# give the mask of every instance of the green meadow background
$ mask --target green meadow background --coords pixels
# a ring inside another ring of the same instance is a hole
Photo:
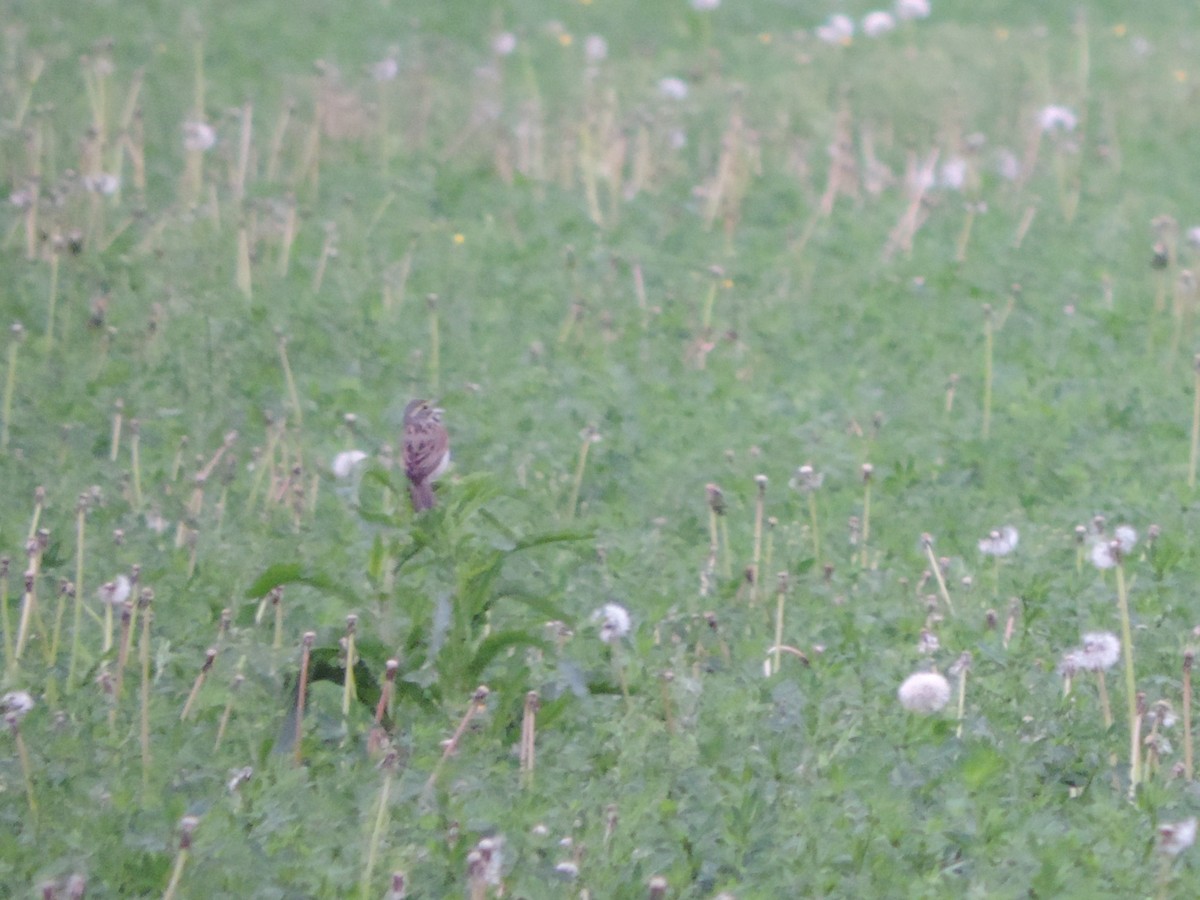
[[[869,4],[727,0],[711,11],[671,2],[26,3],[4,0],[0,77],[0,309],[5,324],[0,469],[4,687],[36,702],[0,734],[0,893],[10,896],[173,897],[1189,897],[1197,875],[1190,849],[1175,855],[1161,833],[1200,814],[1191,756],[1188,654],[1197,640],[1196,329],[1195,159],[1200,9],[1194,2],[1053,4],[933,0],[932,13],[873,39],[860,31]],[[415,396],[443,407],[456,461],[431,514],[412,516],[397,459],[403,408]],[[1122,632],[1119,595],[1131,611],[1120,666],[1064,680],[1058,662],[1089,631]],[[948,671],[969,652],[947,708],[924,717],[900,706],[896,688],[912,671]],[[1122,523],[1141,537],[1116,569],[1098,570],[1088,555]],[[594,613],[609,602],[629,609],[630,634],[604,644]],[[835,12],[859,21],[852,40],[829,46],[815,32]],[[1011,555],[984,556],[978,541],[1006,525],[1021,535]],[[128,609],[104,605],[105,586],[136,570]],[[1038,127],[1051,104],[1076,117],[1072,130]],[[185,147],[187,122],[211,126],[212,147]],[[347,449],[367,456],[346,478],[331,465]],[[1147,715],[1129,721],[1128,670]],[[824,479],[809,493],[793,476],[806,463]]]

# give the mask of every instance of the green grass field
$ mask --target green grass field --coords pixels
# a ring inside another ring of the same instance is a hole
[[[1192,897],[1196,888],[1190,655],[1200,640],[1197,488],[1200,208],[1191,198],[1200,8],[1180,1],[1142,7],[933,0],[932,12],[872,38],[861,27],[870,5],[730,0],[706,10],[682,0],[363,5],[5,3],[0,75],[0,325],[0,534],[5,732],[0,737],[0,895],[18,897],[653,897]],[[399,459],[403,410],[414,396],[438,399],[455,456],[432,512],[413,516]],[[1093,631],[1117,636],[1119,655],[1069,654]],[[944,674],[943,694],[897,693],[910,674]],[[628,634],[601,631],[607,603],[629,611]],[[856,21],[853,37],[822,41],[834,13]],[[365,458],[340,476],[334,459],[353,449]],[[1123,524],[1138,537],[1108,556]]]

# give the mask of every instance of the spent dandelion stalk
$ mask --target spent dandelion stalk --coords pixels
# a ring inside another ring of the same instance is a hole
[[[934,576],[939,588],[939,593],[948,610],[953,614],[954,606],[950,597],[940,563],[933,551],[933,535],[924,532],[921,537],[921,544],[930,565],[930,571]]]
[[[1198,462],[1200,462],[1200,354],[1195,354],[1193,361],[1193,411],[1191,432],[1190,451],[1187,482],[1189,489],[1195,489],[1196,483]]]
[[[17,377],[19,348],[23,341],[25,332],[23,326],[19,323],[14,323],[10,329],[10,340],[7,350],[7,363],[2,405],[0,409],[0,415],[3,419],[0,423],[0,451],[6,451],[9,445],[11,433],[12,407]]]
[[[438,777],[447,760],[457,749],[459,742],[465,733],[472,720],[486,710],[490,689],[485,685],[480,685],[473,693],[469,703],[468,708],[450,739],[445,742],[442,753],[432,771],[425,785],[424,792],[427,796],[434,788]]]
[[[965,696],[967,676],[972,664],[972,654],[968,651],[964,651],[949,669],[949,674],[957,677],[957,716],[956,737],[962,739],[965,712]]]
[[[787,572],[780,572],[777,576],[776,602],[773,657],[773,673],[779,673],[781,666],[781,656],[783,644],[783,632],[786,597],[789,585]]]
[[[141,633],[138,644],[140,669],[139,735],[144,789],[148,787],[149,777],[152,762],[150,736],[151,641],[151,608],[154,598],[154,591],[148,587],[141,590],[138,600],[138,609],[141,622]]]
[[[984,324],[984,368],[983,405],[981,435],[982,439],[987,440],[989,436],[992,410],[993,377],[994,332],[993,311],[990,304],[984,304],[983,308]]]
[[[219,749],[222,742],[232,715],[235,699],[241,687],[245,681],[245,677],[241,670],[245,660],[243,656],[238,662],[238,670],[231,681],[229,695],[221,715],[215,737],[213,751],[215,752]]]
[[[821,558],[821,548],[820,531],[816,498],[816,493],[822,484],[824,476],[814,470],[813,466],[809,464],[799,466],[790,482],[790,486],[803,492],[806,498],[806,502],[809,519],[809,527],[812,540],[813,552],[813,559],[819,563]]]
[[[73,630],[71,651],[69,660],[67,682],[68,686],[74,685],[76,668],[78,663],[81,643],[84,582],[85,523],[88,506],[88,494],[81,494],[76,503],[76,544],[75,593],[72,626]]]
[[[191,851],[193,835],[195,830],[199,823],[199,818],[192,815],[186,815],[180,821],[180,833],[177,851],[172,868],[170,879],[164,892],[162,900],[174,900],[182,880],[183,874]]]
[[[356,683],[354,669],[357,659],[356,633],[359,616],[352,614],[346,617],[346,631],[343,639],[345,650],[345,673],[343,682],[342,713],[343,717],[349,716],[352,701],[356,694]]]
[[[14,659],[13,633],[10,618],[9,604],[10,596],[9,579],[11,560],[8,556],[0,556],[0,626],[4,648],[6,674],[11,675]]]
[[[581,439],[580,451],[572,482],[565,515],[567,519],[573,519],[577,512],[580,492],[586,469],[590,447],[601,440],[601,436],[595,426],[590,425],[580,433]]]
[[[860,474],[864,489],[862,512],[860,527],[861,557],[861,566],[864,570],[869,567],[869,550],[868,546],[870,533],[871,491],[873,476],[873,465],[865,462],[861,467]]]
[[[295,418],[295,424],[299,427],[303,427],[303,413],[296,385],[287,350],[288,338],[280,331],[276,331],[278,353],[288,392],[290,404]],[[215,466],[215,461],[205,474],[209,474]]]
[[[536,715],[540,707],[539,694],[535,691],[529,691],[525,697],[523,712],[519,759],[522,786],[528,788],[532,786],[534,774],[536,749]]]
[[[762,552],[764,518],[765,504],[765,495],[768,479],[766,475],[760,474],[754,478],[757,489],[756,496],[753,541],[752,561],[750,570],[751,582],[751,602],[756,603],[759,596],[760,568]]]
[[[191,689],[179,716],[180,721],[186,721],[199,694],[215,662],[217,651],[215,647],[210,647],[206,652],[202,665],[194,681]]]
[[[301,663],[297,691],[297,699],[295,719],[294,744],[294,761],[297,766],[301,765],[303,760],[302,745],[304,715],[306,703],[312,648],[317,634],[312,631],[306,631],[302,637]]]
[[[395,689],[395,683],[399,669],[399,661],[395,659],[388,659],[385,664],[385,678],[375,712],[375,726],[382,726],[385,717],[389,712]]]
[[[1187,649],[1183,655],[1182,678],[1182,728],[1184,747],[1184,777],[1189,783],[1194,779],[1194,750],[1192,728],[1192,701],[1193,697],[1192,674],[1195,654],[1193,650]]]
[[[393,749],[389,749],[379,764],[379,769],[383,774],[372,827],[367,843],[367,847],[360,882],[360,895],[364,900],[377,896],[372,891],[371,883],[381,841],[386,829],[392,782],[398,763],[398,753]]]

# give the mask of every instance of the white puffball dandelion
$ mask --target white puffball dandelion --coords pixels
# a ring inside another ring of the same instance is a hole
[[[593,614],[593,620],[599,623],[599,636],[602,641],[609,644],[615,643],[628,634],[631,629],[631,618],[627,608],[617,603],[607,603]]]
[[[1191,817],[1182,821],[1171,823],[1164,823],[1159,826],[1159,849],[1168,856],[1177,856],[1192,845],[1195,841],[1197,830],[1197,817]]]
[[[922,714],[931,714],[944,708],[949,701],[951,694],[951,688],[946,678],[937,672],[920,672],[910,675],[898,688],[898,697],[901,704],[907,710]]]
[[[510,32],[502,32],[494,36],[492,41],[491,48],[494,54],[501,57],[506,57],[510,55],[515,51],[517,43],[516,36]]]
[[[1082,638],[1082,649],[1077,651],[1079,660],[1079,668],[1095,671],[1100,671],[1110,669],[1119,661],[1121,646],[1119,638],[1111,632],[1093,632],[1084,634]]]
[[[658,90],[660,94],[668,99],[680,101],[686,99],[689,93],[689,88],[686,82],[677,77],[669,76],[659,80],[658,85]]]
[[[96,591],[102,603],[115,607],[120,606],[129,598],[131,591],[131,584],[129,578],[123,574],[104,584]]]
[[[1100,569],[1107,569],[1115,567],[1119,559],[1119,542],[1100,540],[1093,544],[1090,553],[1090,560],[1094,566]]]
[[[1015,527],[1008,525],[991,532],[987,538],[981,539],[978,543],[979,550],[982,554],[996,556],[1005,556],[1012,552],[1019,543],[1019,533]]]
[[[1064,106],[1051,104],[1044,107],[1038,112],[1038,125],[1043,133],[1061,132],[1066,133],[1074,131],[1078,123],[1077,115],[1070,109]]]
[[[338,453],[334,458],[331,464],[331,470],[335,477],[341,479],[347,478],[360,463],[367,458],[367,454],[359,450],[349,450]]]
[[[588,61],[592,63],[598,63],[607,58],[608,52],[608,48],[607,41],[602,36],[595,34],[590,34],[585,40],[584,44],[585,56]]]
[[[1115,527],[1114,532],[1114,537],[1119,546],[1120,554],[1125,555],[1131,552],[1138,539],[1138,534],[1134,528],[1126,524]]]
[[[13,691],[5,694],[0,699],[0,710],[4,715],[11,716],[18,722],[29,712],[33,709],[35,702],[31,694],[25,691]]]
[[[896,0],[895,9],[897,18],[901,20],[911,20],[928,18],[932,12],[929,0]]]
[[[834,14],[823,24],[815,29],[816,36],[823,42],[829,44],[842,44],[849,43],[853,36],[855,28],[854,21],[848,16],[841,14]]]
[[[874,11],[866,15],[862,22],[862,28],[865,35],[872,38],[881,36],[893,30],[897,24],[891,13],[884,11]]]
[[[194,151],[207,151],[215,145],[217,138],[216,132],[211,125],[201,121],[189,121],[183,125],[185,150]]]

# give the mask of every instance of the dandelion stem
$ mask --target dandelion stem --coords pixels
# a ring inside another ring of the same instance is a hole
[[[813,549],[814,559],[819,565],[821,557],[821,548],[817,509],[815,495],[815,491],[808,492],[808,507],[813,544]]]
[[[932,547],[932,539],[922,541],[930,564],[931,570],[937,582],[942,599],[951,613],[954,613],[954,607],[950,597],[940,565],[934,554]]]
[[[992,308],[989,304],[984,304],[984,337],[985,341],[984,356],[984,379],[983,412],[981,435],[984,440],[988,439],[990,431],[993,383],[993,360],[994,342]]]
[[[1198,460],[1200,462],[1200,354],[1196,354],[1193,361],[1194,375],[1193,419],[1191,433],[1191,442],[1188,475],[1188,489],[1194,489],[1196,484]]]
[[[530,691],[526,694],[524,706],[521,735],[520,754],[521,783],[524,788],[532,787],[535,764],[536,722],[536,715],[540,706],[539,694],[535,691]]]
[[[1146,709],[1146,700],[1144,692],[1138,692],[1135,698],[1134,705],[1134,718],[1131,726],[1130,737],[1130,762],[1129,795],[1130,801],[1135,798],[1141,772],[1141,731]]]
[[[302,636],[302,654],[297,696],[294,739],[294,761],[297,766],[301,765],[303,760],[302,751],[303,724],[312,647],[316,637],[315,632],[309,631]]]
[[[297,390],[287,351],[287,338],[281,333],[277,333],[277,344],[283,371],[289,395],[290,402],[294,412],[296,425],[302,428],[303,422],[302,409]]]
[[[566,511],[566,518],[571,519],[575,518],[583,478],[585,473],[590,447],[598,438],[598,433],[594,426],[590,426],[583,431],[583,438]]]
[[[768,479],[766,475],[759,474],[755,478],[757,493],[755,511],[752,562],[751,602],[756,604],[759,596],[760,569],[765,503],[765,492]]]
[[[27,748],[19,729],[19,725],[15,718],[15,714],[9,713],[9,722],[21,767],[28,804],[31,816],[36,822],[38,810],[33,787],[33,773]]]
[[[424,789],[425,793],[431,791],[436,784],[436,780],[445,762],[457,749],[458,743],[470,723],[476,715],[482,713],[486,708],[486,702],[490,692],[486,685],[481,685],[473,693],[469,707],[449,741],[445,745],[442,754],[430,775]]]
[[[1184,653],[1183,664],[1182,691],[1182,726],[1184,746],[1184,776],[1188,782],[1192,781],[1194,774],[1194,754],[1192,728],[1192,671],[1194,659],[1194,651],[1189,649]]]
[[[1121,621],[1125,684],[1132,753],[1135,757],[1131,762],[1131,792],[1136,788],[1138,771],[1135,758],[1140,746],[1140,741],[1137,733],[1140,729],[1140,722],[1138,718],[1138,699],[1134,666],[1132,632],[1123,562],[1118,562],[1116,569],[1116,581],[1119,613]]]
[[[231,684],[229,695],[219,723],[214,744],[214,753],[219,749],[231,717],[235,697],[238,690],[244,682],[245,678],[241,671],[245,661],[245,656],[238,661],[238,670]]]
[[[24,331],[23,327],[18,323],[11,327],[11,339],[8,347],[6,377],[4,388],[2,408],[2,423],[0,423],[0,450],[7,450],[9,444],[12,404],[17,374],[18,350],[23,339]]]
[[[783,629],[785,602],[788,585],[788,576],[786,572],[778,573],[777,582],[777,599],[775,619],[775,634],[773,660],[773,674],[777,674],[781,668],[781,658],[783,639]]]
[[[152,590],[144,588],[139,596],[138,607],[141,613],[141,636],[139,642],[139,659],[141,670],[140,701],[140,746],[142,762],[143,788],[148,787],[151,762],[149,712],[150,686],[150,663],[151,617],[150,608],[154,595]]]
[[[357,616],[353,614],[347,617],[345,674],[344,678],[342,704],[342,713],[343,717],[349,716],[352,698],[356,695],[356,686],[354,668],[357,658],[355,637],[356,637]]]
[[[365,899],[373,896],[371,889],[371,880],[377,857],[379,844],[387,821],[389,796],[396,759],[394,751],[391,751],[381,764],[384,774],[383,782],[381,786],[373,828],[368,840],[367,854],[360,882],[360,896]]]
[[[869,567],[868,545],[870,530],[871,469],[867,463],[863,470],[864,491],[863,512],[861,526],[861,565],[864,570]]]
[[[81,636],[84,586],[83,582],[86,509],[86,498],[81,496],[76,507],[76,538],[77,544],[73,622],[72,646],[69,661],[67,683],[69,689],[74,682],[79,653]],[[105,608],[112,609],[107,604]]]

